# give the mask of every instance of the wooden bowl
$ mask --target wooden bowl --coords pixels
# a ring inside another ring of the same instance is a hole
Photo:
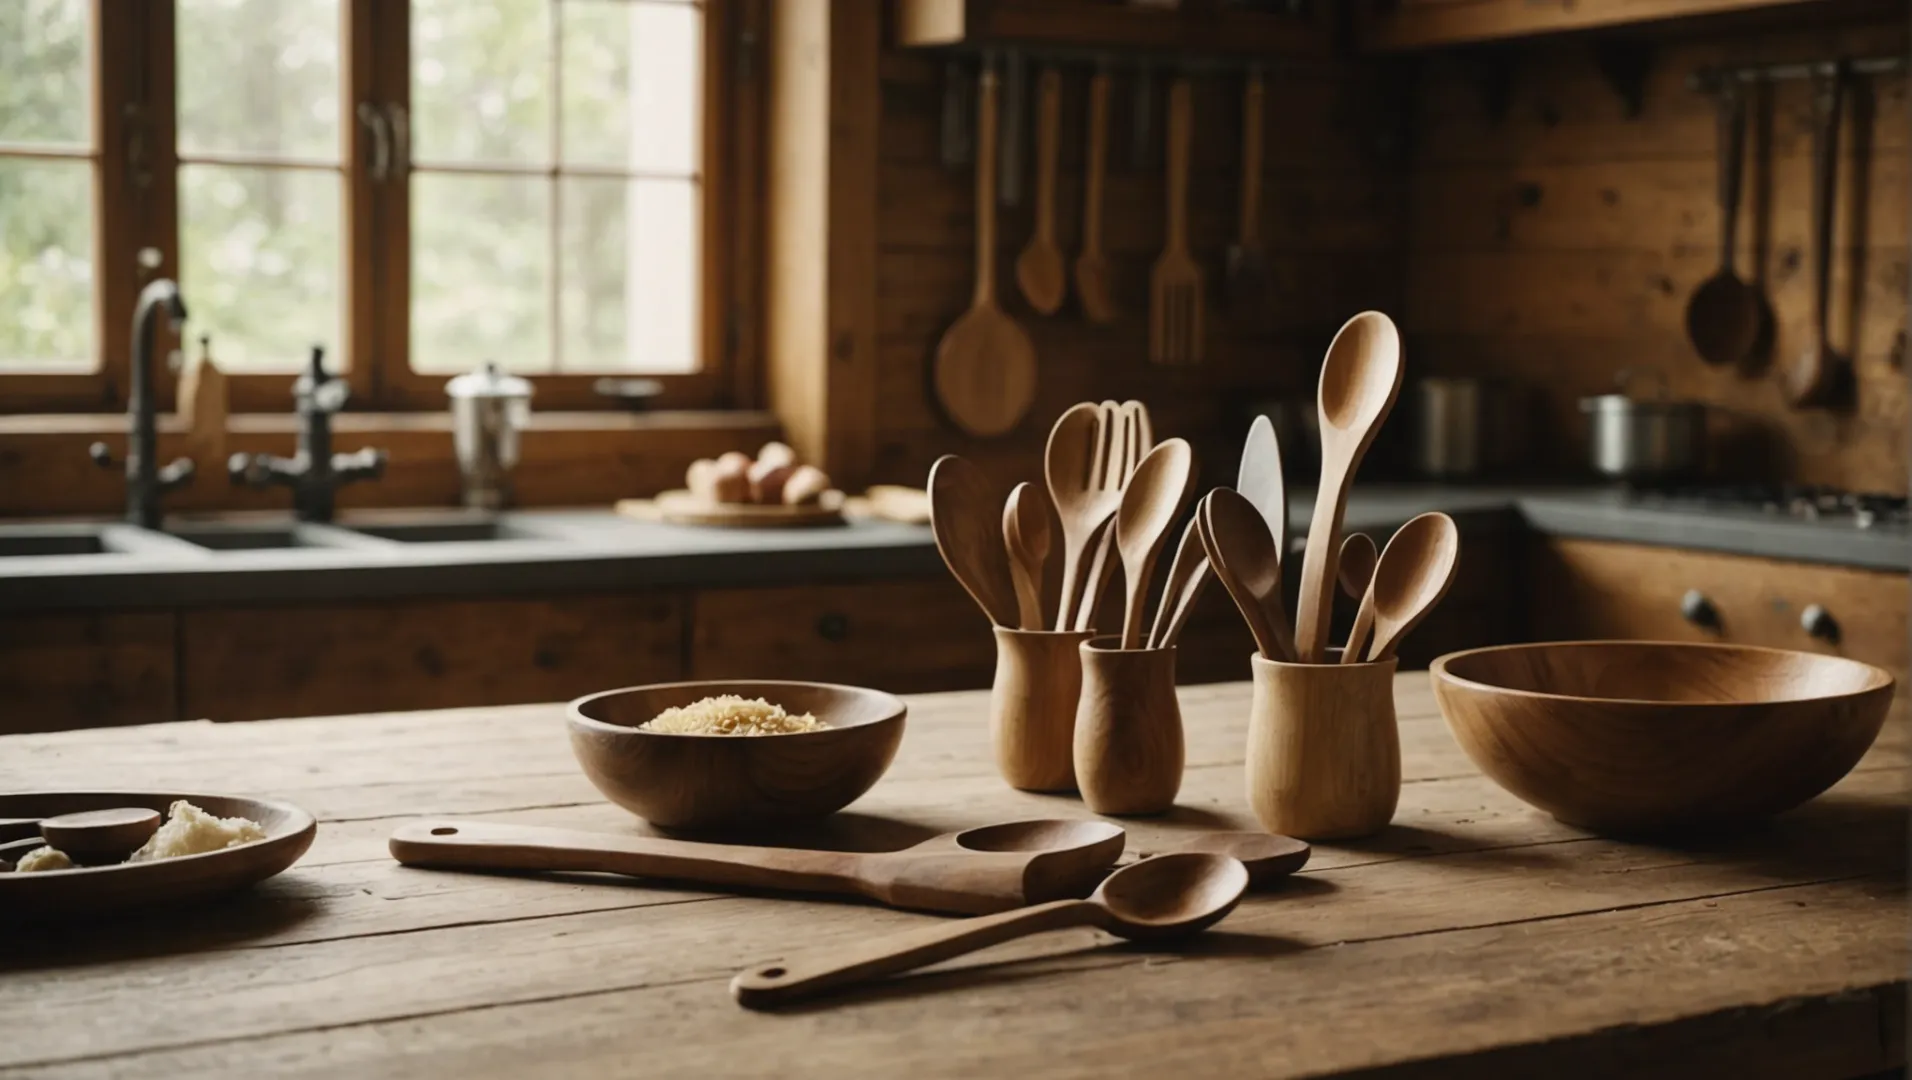
[[[1589,641],[1493,647],[1453,653],[1437,659],[1430,670],[1441,711],[1458,742],[1481,770],[1511,793],[1565,822],[1600,833],[1627,835],[1726,826],[1786,811],[1824,791],[1852,769],[1877,736],[1892,700],[1894,678],[1878,667],[1839,657],[1767,648],[1696,643]]]
[[[0,818],[41,818],[96,809],[146,806],[164,815],[174,801],[184,799],[220,817],[244,816],[261,824],[267,838],[218,851],[151,861],[28,873],[0,873],[0,915],[64,919],[208,898],[240,889],[280,874],[305,853],[317,832],[313,816],[289,803],[211,794],[143,792],[30,792],[0,794]]]
[[[787,681],[707,681],[652,685],[608,691],[578,699],[568,707],[572,750],[591,781],[612,801],[660,827],[683,831],[772,826],[830,815],[864,794],[886,771],[902,738],[907,708],[899,698],[881,691],[840,685]],[[810,713],[831,726],[822,731],[766,736],[687,735],[646,731],[639,728],[665,709],[724,694],[764,699],[794,714]]]

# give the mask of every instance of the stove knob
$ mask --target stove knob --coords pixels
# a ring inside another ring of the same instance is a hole
[[[1700,628],[1717,631],[1721,628],[1719,612],[1707,596],[1697,589],[1690,589],[1684,595],[1681,602],[1681,614],[1690,623]]]
[[[1807,606],[1802,612],[1799,625],[1812,637],[1836,645],[1840,639],[1840,628],[1835,618],[1821,605],[1815,603]]]

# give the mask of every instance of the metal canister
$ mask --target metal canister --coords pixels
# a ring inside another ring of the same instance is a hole
[[[472,508],[494,510],[507,506],[513,501],[509,473],[519,459],[519,435],[529,418],[532,387],[528,380],[501,372],[494,361],[487,361],[480,369],[452,379],[445,388],[451,401],[454,445],[463,483],[464,505]]]
[[[1706,464],[1708,407],[1701,403],[1669,399],[1662,378],[1656,398],[1643,400],[1618,392],[1581,399],[1580,409],[1588,415],[1588,446],[1590,462],[1595,471],[1608,478],[1643,483],[1667,482],[1693,478],[1702,472]],[[1622,371],[1619,381],[1623,388],[1631,373]]]

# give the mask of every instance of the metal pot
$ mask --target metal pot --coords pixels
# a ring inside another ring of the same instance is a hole
[[[1704,470],[1707,444],[1707,406],[1698,402],[1670,400],[1662,377],[1658,396],[1651,400],[1636,400],[1623,393],[1630,373],[1623,371],[1618,378],[1622,391],[1581,399],[1580,408],[1589,418],[1588,441],[1590,462],[1595,471],[1608,478],[1638,482],[1661,482],[1691,478]]]
[[[1521,459],[1523,414],[1512,387],[1494,380],[1462,377],[1429,377],[1416,380],[1411,386],[1408,401],[1412,441],[1408,447],[1408,465],[1419,475],[1437,478],[1470,478],[1505,470]]]
[[[447,385],[453,420],[454,447],[463,482],[464,502],[467,507],[489,510],[502,509],[513,501],[509,474],[519,458],[519,434],[528,421],[532,388],[528,380],[501,372],[494,361],[486,361],[478,370],[453,378]]]

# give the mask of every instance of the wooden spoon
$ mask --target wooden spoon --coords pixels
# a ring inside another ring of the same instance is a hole
[[[1198,514],[1187,523],[1180,541],[1163,590],[1148,642],[1150,648],[1166,648],[1175,645],[1194,605],[1212,576],[1204,544],[1200,536],[1200,519]]]
[[[1060,102],[1060,74],[1051,66],[1043,71],[1038,82],[1037,162],[1038,166],[1034,233],[1016,261],[1017,281],[1026,300],[1039,313],[1050,316],[1060,310],[1066,294],[1067,266],[1055,238],[1055,204]]]
[[[1149,452],[1129,478],[1116,518],[1116,542],[1125,576],[1126,596],[1122,637],[1123,649],[1142,648],[1148,588],[1156,559],[1170,529],[1186,507],[1196,478],[1193,449],[1184,439],[1168,439]]]
[[[1321,475],[1306,545],[1295,620],[1296,657],[1303,663],[1320,663],[1327,643],[1335,568],[1348,490],[1361,460],[1398,395],[1403,375],[1401,342],[1397,328],[1386,315],[1371,310],[1352,317],[1337,334],[1325,358],[1318,389],[1318,407],[1321,444]]]
[[[1202,534],[1212,569],[1245,617],[1263,658],[1292,663],[1295,649],[1281,598],[1282,560],[1265,521],[1251,503],[1237,492],[1220,487],[1205,497],[1199,510],[1202,523]]]
[[[1458,565],[1459,541],[1457,526],[1445,513],[1433,512],[1414,518],[1392,536],[1377,564],[1370,589],[1373,599],[1374,643],[1369,657],[1376,662],[1393,656],[1402,638],[1425,618],[1442,599],[1450,587]]]
[[[1311,854],[1310,844],[1294,838],[1272,833],[1239,831],[1213,831],[1179,837],[1162,853],[1141,852],[1137,859],[1145,859],[1172,852],[1196,852],[1231,856],[1243,863],[1249,874],[1250,887],[1262,887],[1296,872],[1305,865]]]
[[[1162,855],[1130,865],[1110,875],[1087,900],[1064,900],[980,918],[943,923],[874,940],[816,949],[747,970],[733,979],[731,989],[739,1003],[750,1008],[767,1008],[796,1001],[830,990],[908,971],[1030,934],[1086,925],[1135,941],[1165,941],[1193,935],[1217,923],[1236,907],[1249,885],[1249,872],[1239,861],[1224,855],[1188,852]]]
[[[1735,274],[1734,263],[1745,132],[1745,112],[1740,80],[1729,76],[1723,80],[1719,88],[1718,203],[1721,222],[1720,263],[1718,270],[1695,290],[1686,310],[1686,330],[1703,361],[1721,366],[1740,364],[1754,351],[1763,330],[1763,312],[1759,291]]]
[[[1034,346],[1023,329],[998,306],[995,296],[996,226],[997,75],[986,69],[980,77],[976,161],[976,283],[971,307],[942,336],[934,363],[934,382],[939,403],[958,427],[972,436],[989,437],[1004,434],[1018,425],[1035,398],[1036,370]]]
[[[936,544],[951,572],[996,625],[1013,628],[1020,623],[1008,561],[998,524],[998,503],[985,476],[975,465],[955,455],[946,455],[933,464],[928,482],[932,529]]]
[[[1236,313],[1253,314],[1260,311],[1268,293],[1268,273],[1260,234],[1259,217],[1262,161],[1264,79],[1260,66],[1250,67],[1245,79],[1243,96],[1240,195],[1237,240],[1227,248],[1225,286],[1230,306]]]
[[[1045,501],[1036,487],[1028,482],[1021,482],[1013,489],[1005,506],[1002,527],[1017,599],[1020,629],[1041,630],[1046,625],[1042,613],[1042,590],[1043,571],[1052,543],[1049,515]]]
[[[1189,79],[1177,78],[1171,85],[1168,98],[1167,229],[1166,245],[1151,270],[1150,331],[1149,359],[1157,364],[1186,365],[1199,363],[1203,358],[1205,293],[1201,266],[1190,253],[1187,229],[1189,159],[1192,122]]]
[[[394,831],[388,846],[393,857],[404,865],[446,869],[613,873],[721,887],[860,897],[903,908],[965,914],[982,914],[1086,894],[1121,854],[1127,834],[1120,827],[1098,820],[1034,820],[979,827],[936,836],[901,851],[866,853],[732,845],[467,820],[443,819],[408,822]]]
[[[1098,68],[1088,85],[1088,129],[1085,156],[1082,249],[1075,263],[1076,292],[1084,315],[1091,323],[1106,324],[1118,316],[1109,285],[1109,263],[1102,250],[1102,203],[1107,144],[1109,77],[1105,70]]]
[[[1831,75],[1814,77],[1812,120],[1813,124],[1812,231],[1813,338],[1800,358],[1783,373],[1784,390],[1789,401],[1795,408],[1824,403],[1840,380],[1845,361],[1832,348],[1829,329],[1831,290],[1831,268],[1839,135],[1845,72],[1841,65]]]
[[[1287,553],[1287,506],[1283,468],[1279,444],[1272,421],[1264,414],[1255,417],[1245,441],[1235,489],[1254,505],[1267,522],[1278,549],[1285,557]]]
[[[40,834],[47,844],[67,854],[74,862],[84,865],[96,865],[122,862],[145,843],[160,827],[162,816],[158,811],[148,808],[124,807],[74,813],[48,818],[40,822]]]
[[[1058,517],[1063,539],[1063,581],[1056,630],[1072,628],[1081,587],[1084,556],[1119,506],[1121,497],[1120,483],[1110,484],[1106,462],[1109,446],[1104,414],[1094,403],[1081,403],[1064,412],[1053,427],[1046,446],[1044,463],[1045,481]]]
[[[1339,584],[1345,593],[1358,601],[1356,618],[1342,652],[1341,663],[1356,663],[1364,650],[1372,629],[1374,615],[1371,583],[1378,556],[1374,542],[1367,534],[1356,532],[1345,537],[1341,548],[1338,569]]]

